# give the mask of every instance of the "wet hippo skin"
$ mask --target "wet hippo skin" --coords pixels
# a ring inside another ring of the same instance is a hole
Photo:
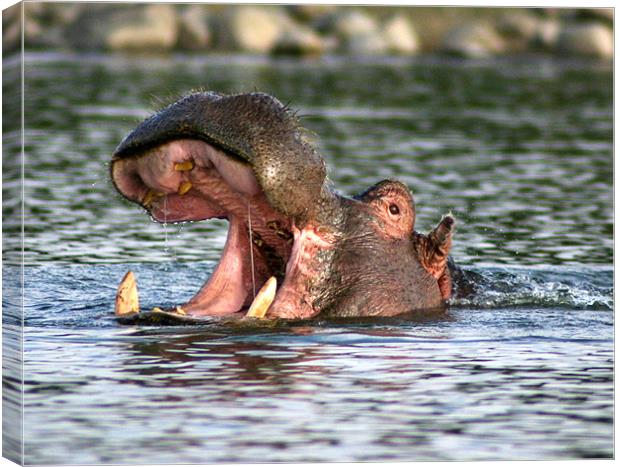
[[[409,189],[397,180],[383,180],[356,196],[348,197],[337,193],[327,181],[324,159],[306,139],[306,133],[290,110],[275,98],[262,93],[227,95],[211,92],[189,94],[145,120],[120,143],[112,158],[111,175],[115,188],[127,199],[140,205],[158,222],[199,221],[215,218],[228,219],[230,229],[221,260],[212,275],[191,300],[176,307],[173,313],[190,317],[250,315],[256,317],[292,319],[307,319],[318,315],[345,316],[392,316],[416,310],[442,309],[452,292],[448,261],[455,221],[449,214],[428,235],[415,232],[416,207]],[[140,311],[131,275],[117,298],[117,315],[134,314]]]

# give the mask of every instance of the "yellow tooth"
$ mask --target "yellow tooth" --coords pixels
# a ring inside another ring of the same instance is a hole
[[[179,306],[176,306],[176,310],[175,308],[176,313],[181,315],[185,315],[187,314],[184,309]]]
[[[146,207],[149,207],[151,204],[155,196],[154,197],[155,194],[156,193],[151,190],[149,190],[146,194],[142,201],[142,205]]]
[[[277,280],[273,275],[266,282],[259,291],[251,305],[246,315],[248,317],[252,317],[261,319],[264,318],[275,297],[277,286]]]
[[[115,315],[122,316],[134,313],[139,313],[140,310],[137,287],[134,274],[129,270],[123,278],[118,288],[115,303]]]
[[[188,161],[180,163],[175,163],[174,166],[174,170],[177,171],[191,171],[194,167],[194,163],[191,161]]]
[[[145,207],[150,207],[154,199],[161,197],[165,195],[165,193],[158,192],[153,190],[149,190],[145,196],[142,201],[142,205]]]
[[[178,188],[178,194],[182,196],[183,195],[187,193],[192,187],[192,183],[189,181],[185,181],[180,184]]]

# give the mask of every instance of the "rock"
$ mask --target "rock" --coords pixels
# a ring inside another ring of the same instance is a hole
[[[67,41],[72,48],[90,50],[103,48],[105,41],[105,36],[108,30],[107,23],[118,11],[122,14],[128,12],[129,8],[125,5],[119,6],[115,9],[109,7],[111,6],[100,3],[96,4],[86,4],[76,19],[67,27],[66,34]]]
[[[441,51],[445,53],[455,55],[472,58],[482,58],[498,54],[506,50],[502,39],[492,27],[486,24],[480,23],[459,25],[454,29],[450,30],[444,38],[440,47]]]
[[[614,15],[614,8],[586,8],[584,9],[579,9],[576,16],[580,19],[585,19],[600,20],[604,22],[609,25],[613,25]]]
[[[18,3],[2,11],[2,46],[3,54],[7,54],[14,51],[20,50],[21,46],[21,12],[23,7],[23,3]]]
[[[24,44],[26,49],[33,48],[59,48],[66,45],[64,38],[64,29],[56,18],[51,17],[49,7],[52,5],[44,3],[34,3],[26,2],[24,6],[23,28],[24,32]]]
[[[583,56],[609,59],[613,58],[613,50],[614,46],[613,39],[613,33],[610,28],[602,24],[593,22],[584,24],[569,24],[560,33],[557,43],[557,51],[570,55]]]
[[[346,44],[346,52],[356,55],[378,55],[385,54],[388,50],[388,46],[386,40],[378,33],[373,34],[366,34],[352,37]]]
[[[352,37],[372,34],[377,32],[378,28],[376,21],[368,15],[357,10],[350,10],[348,9],[336,16],[333,27],[335,33],[343,37],[348,38]]]
[[[270,6],[264,7],[250,6],[230,7],[217,24],[217,42],[219,46],[225,49],[239,50],[254,53],[268,53],[273,50],[280,37],[295,25],[281,8]]]
[[[67,39],[72,46],[79,49],[142,50],[148,51],[153,50],[158,51],[171,49],[176,43],[177,35],[177,20],[175,11],[171,5],[163,4],[138,5],[134,4],[116,4],[95,3],[84,4],[84,8],[78,17],[67,30]]]
[[[524,11],[516,11],[502,16],[498,21],[497,30],[504,37],[509,38],[524,39],[526,42],[532,40],[536,32],[538,26],[539,20],[537,17]]]
[[[24,33],[24,40],[26,47],[34,45],[41,45],[41,42],[44,42],[44,38],[41,36],[44,36],[45,32],[40,23],[36,19],[31,16],[25,15],[23,23]]]
[[[372,17],[360,11],[347,9],[333,19],[332,31],[339,40],[343,51],[350,53],[361,55],[373,55],[386,53],[388,49],[388,43],[381,33],[377,23]]]
[[[540,48],[546,50],[553,50],[556,46],[560,32],[561,27],[559,21],[552,19],[546,19],[538,23],[537,29],[531,44],[534,48]]]
[[[50,26],[65,26],[75,21],[83,10],[84,5],[80,3],[66,3],[43,2],[39,3],[28,3],[32,6],[37,5],[41,6],[36,13],[36,15],[43,25]]]
[[[385,39],[388,50],[394,53],[411,55],[417,53],[419,49],[419,41],[416,33],[410,22],[404,16],[395,16],[387,21],[383,27],[383,35]]]
[[[210,44],[211,40],[211,36],[209,28],[209,16],[207,11],[203,5],[196,4],[192,4],[180,12],[178,19],[178,30],[177,47],[184,50],[201,50],[207,48]]]
[[[303,26],[297,26],[299,27],[287,28],[278,38],[272,52],[281,55],[318,55],[323,53],[328,49],[330,44],[311,29]]]
[[[497,25],[497,29],[504,41],[506,49],[512,52],[522,52],[528,48],[534,42],[539,26],[539,19],[533,15],[522,10],[518,10],[513,12],[506,14],[500,18]]]
[[[170,4],[151,4],[143,8],[139,14],[114,28],[110,30],[105,42],[106,47],[112,50],[125,50],[129,49],[148,50],[169,50],[176,44],[177,34],[177,21],[174,9]]]
[[[297,5],[289,5],[288,8],[292,15],[302,21],[312,21],[329,14],[333,13],[338,9],[338,5],[320,4],[299,4]]]
[[[536,8],[532,10],[540,16],[548,18],[556,19],[560,19],[560,18],[566,11],[566,9],[551,7],[547,7],[545,8]]]

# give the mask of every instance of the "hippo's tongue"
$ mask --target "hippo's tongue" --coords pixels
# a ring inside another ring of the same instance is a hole
[[[205,314],[216,315],[233,313],[242,309],[252,294],[252,269],[250,247],[245,226],[240,219],[233,216],[230,220],[230,225],[227,239],[221,259],[215,270],[209,279],[200,290],[182,309],[191,314]]]

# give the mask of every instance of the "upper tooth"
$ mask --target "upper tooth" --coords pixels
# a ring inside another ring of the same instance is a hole
[[[165,195],[163,193],[152,190],[149,189],[142,201],[142,205],[146,207],[150,207],[151,204],[154,199]]]
[[[174,166],[174,170],[177,171],[189,171],[193,169],[194,165],[195,164],[191,161],[188,161],[180,163],[175,163]]]
[[[251,305],[246,315],[247,317],[264,318],[275,297],[277,286],[277,279],[272,275],[266,282],[259,291]]]
[[[182,196],[183,195],[187,193],[192,187],[192,183],[189,181],[185,181],[180,184],[178,188],[178,194]]]

